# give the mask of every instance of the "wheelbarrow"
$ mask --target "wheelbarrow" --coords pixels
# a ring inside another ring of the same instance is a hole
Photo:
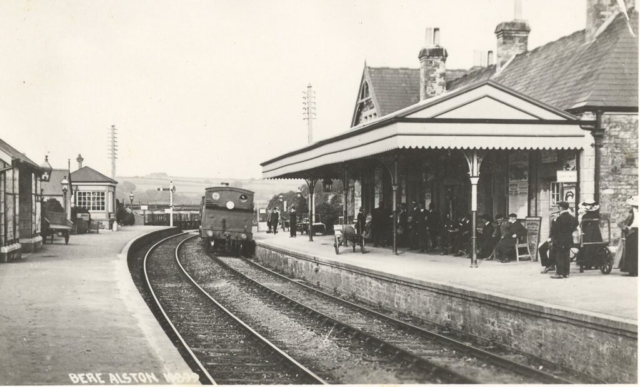
[[[362,235],[358,234],[354,226],[350,225],[335,225],[334,228],[334,247],[336,255],[339,255],[339,250],[342,245],[348,247],[349,243],[351,243],[354,252],[356,252],[356,246],[360,246],[361,250],[361,254],[365,252],[364,245],[364,239]]]

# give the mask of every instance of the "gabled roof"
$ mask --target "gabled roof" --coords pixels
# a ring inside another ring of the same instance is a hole
[[[594,121],[581,121],[575,116],[489,80],[430,98],[387,115],[364,123],[340,134],[314,143],[262,163],[264,178],[299,178],[313,174],[325,176],[335,176],[335,166],[339,163],[363,158],[399,149],[580,149],[585,145],[586,131],[581,127],[594,125]]]
[[[536,99],[564,110],[578,109],[584,107],[611,107],[638,108],[638,38],[632,36],[624,14],[619,13],[593,42],[585,42],[585,31],[581,30],[528,52],[517,55],[500,73],[496,73],[496,67],[492,66],[470,73],[447,84],[450,91],[489,79]],[[634,10],[629,13],[631,25],[636,36],[638,35],[638,12]]]
[[[415,68],[365,67],[364,79],[370,81],[370,92],[377,103],[378,116],[383,116],[419,102],[420,95],[419,89],[420,83],[420,69]],[[465,74],[466,70],[447,69],[444,77],[448,81],[455,79]]]
[[[68,176],[69,172],[67,169],[52,169],[50,176],[49,181],[41,181],[41,188],[43,191],[43,195],[48,196],[63,196],[62,185],[61,183],[64,178]]]
[[[85,165],[84,167],[71,173],[71,178],[72,184],[81,183],[101,183],[118,184],[118,182],[89,167]]]
[[[20,152],[4,141],[0,138],[0,150],[12,157],[12,161],[16,159],[33,167],[39,168],[38,164],[29,159],[26,155]]]

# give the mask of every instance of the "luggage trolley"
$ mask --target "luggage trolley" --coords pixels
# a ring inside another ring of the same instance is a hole
[[[584,219],[580,222],[579,235],[579,243],[575,244],[571,251],[575,254],[577,263],[580,267],[580,272],[591,269],[599,269],[604,274],[608,274],[612,271],[613,265],[613,257],[608,247],[610,243],[611,238],[610,219]],[[605,241],[602,237],[603,234],[608,237]],[[602,232],[604,228],[605,233]]]

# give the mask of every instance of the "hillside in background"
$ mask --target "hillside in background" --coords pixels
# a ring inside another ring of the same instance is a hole
[[[119,182],[117,188],[116,197],[122,202],[129,203],[129,193],[134,192],[134,203],[148,204],[146,203],[169,203],[169,192],[157,192],[158,187],[168,188],[171,180],[176,188],[174,199],[174,204],[198,204],[203,196],[205,188],[219,185],[223,182],[229,183],[229,186],[246,189],[255,192],[255,201],[268,202],[276,194],[291,191],[297,191],[299,187],[305,184],[303,180],[274,180],[252,179],[237,179],[233,178],[225,179],[199,178],[172,176],[162,173],[155,173],[143,176],[120,176],[115,179]]]

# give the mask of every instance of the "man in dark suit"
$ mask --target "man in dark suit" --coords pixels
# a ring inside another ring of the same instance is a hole
[[[418,250],[422,253],[426,251],[428,244],[428,231],[427,227],[428,217],[428,213],[425,209],[422,201],[419,206],[421,206],[417,214],[417,222],[416,224],[417,228],[418,242],[420,250]]]
[[[441,230],[441,222],[439,210],[435,206],[434,202],[430,202],[429,206],[427,227],[431,242],[431,248],[435,249],[439,247],[439,243]]]
[[[274,208],[271,215],[271,224],[273,229],[273,233],[277,235],[278,229],[279,213],[277,207],[274,207]]]
[[[290,228],[290,237],[291,237],[295,238],[297,234],[297,214],[295,206],[290,207],[290,212],[289,214],[290,218],[289,222]]]
[[[479,252],[478,257],[481,258],[487,258],[492,254],[494,246],[492,238],[493,237],[494,229],[491,219],[488,215],[482,215],[481,219],[483,223],[481,228],[481,232],[478,239]]]
[[[569,204],[566,202],[558,202],[560,213],[553,226],[551,232],[552,253],[556,260],[556,274],[550,277],[555,279],[564,278],[568,278],[570,269],[570,250],[573,243],[573,233],[576,229],[578,225],[578,220],[569,213]]]
[[[360,206],[357,216],[356,224],[357,230],[358,235],[362,235],[364,230],[365,224],[365,219],[364,208]]]

